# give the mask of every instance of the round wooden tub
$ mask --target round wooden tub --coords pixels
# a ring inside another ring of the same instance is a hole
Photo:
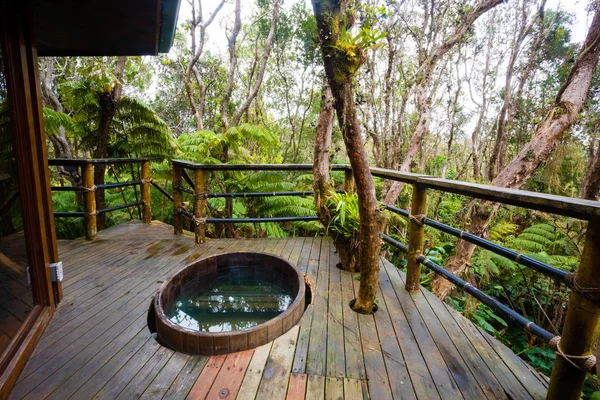
[[[264,253],[246,252],[233,252],[199,259],[190,264],[163,283],[154,299],[154,310],[157,335],[160,342],[172,349],[192,354],[207,355],[217,355],[251,349],[269,342],[286,332],[296,324],[302,316],[305,306],[305,282],[303,274],[283,258]],[[168,316],[172,311],[181,295],[182,287],[193,280],[214,280],[223,275],[233,273],[248,276],[258,276],[271,282],[286,284],[291,291],[293,300],[287,309],[272,319],[251,328],[224,332],[209,332],[190,329],[172,322]]]

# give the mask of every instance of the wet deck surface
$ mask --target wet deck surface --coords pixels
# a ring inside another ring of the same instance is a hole
[[[393,265],[382,259],[379,310],[374,316],[357,315],[347,305],[359,288],[353,274],[342,272],[334,266],[339,262],[333,246],[327,238],[256,239],[247,240],[218,239],[196,247],[190,237],[173,235],[172,227],[159,223],[148,225],[129,223],[105,230],[96,242],[74,241],[60,243],[59,250],[65,267],[64,298],[10,395],[10,399],[135,399],[304,399],[417,399],[543,399],[547,388],[546,379],[531,369],[507,348],[478,329],[474,325],[426,291],[410,295],[403,289],[404,277]],[[147,313],[152,297],[162,281],[197,257],[231,251],[251,250],[277,254],[288,259],[308,275],[315,293],[314,303],[306,311],[300,323],[275,341],[253,350],[214,357],[192,356],[175,352],[156,344],[147,327]]]

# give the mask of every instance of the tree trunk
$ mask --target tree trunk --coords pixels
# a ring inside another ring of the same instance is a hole
[[[407,152],[401,165],[399,170],[403,172],[410,172],[415,157],[418,153],[424,138],[429,129],[431,106],[431,102],[427,93],[429,89],[430,84],[433,73],[439,61],[458,43],[463,39],[467,31],[476,20],[484,13],[505,1],[506,0],[486,0],[476,7],[469,13],[464,15],[460,23],[452,34],[445,39],[441,44],[432,49],[429,56],[422,55],[423,62],[421,62],[415,78],[417,102],[417,108],[419,111],[419,116],[417,125],[411,137]],[[395,204],[404,185],[402,182],[394,182],[391,186],[386,195],[384,201],[387,204]]]
[[[243,115],[248,109],[253,100],[255,99],[262,84],[266,68],[270,55],[278,21],[279,21],[281,1],[279,0],[274,0],[272,20],[268,35],[265,41],[265,48],[261,60],[260,66],[254,85],[248,95],[244,102],[236,112],[234,116],[233,122],[236,127],[238,125]]]
[[[235,0],[235,10],[234,25],[232,29],[231,35],[227,37],[228,42],[229,60],[229,68],[226,88],[221,104],[221,120],[223,133],[229,129],[229,104],[233,90],[233,86],[234,84],[238,58],[237,57],[237,38],[241,29],[241,0]]]
[[[585,177],[583,181],[582,189],[580,195],[581,198],[592,200],[598,200],[600,195],[600,146],[595,146],[600,128],[600,121],[596,126],[590,146],[590,159]]]
[[[600,13],[596,7],[593,20],[585,41],[583,50],[572,68],[566,81],[559,90],[554,104],[537,128],[531,140],[519,153],[498,175],[491,185],[516,189],[521,187],[534,173],[542,163],[546,161],[561,141],[563,135],[574,123],[588,96],[589,90],[600,53]],[[477,236],[487,237],[489,225],[494,217],[499,205],[488,201],[474,201],[470,206],[470,213],[471,221],[470,232]],[[475,246],[467,242],[459,240],[455,254],[448,259],[445,268],[454,274],[461,275],[466,269],[473,253]],[[438,276],[432,283],[432,289],[439,298],[445,298],[451,289],[453,284]]]
[[[196,122],[196,129],[199,131],[203,129],[203,119],[204,103],[205,99],[202,92],[205,90],[202,86],[202,82],[199,76],[196,66],[203,52],[206,36],[206,29],[210,26],[225,3],[225,0],[220,2],[207,21],[203,20],[202,4],[201,0],[198,1],[198,9],[196,9],[196,0],[191,0],[190,2],[192,9],[192,19],[188,22],[188,26],[191,36],[191,50],[186,70],[184,74],[184,86],[189,103]],[[201,97],[197,105],[191,78],[194,72],[201,93]],[[199,34],[197,43],[196,32],[199,28]]]
[[[327,206],[327,198],[335,191],[330,182],[330,150],[332,139],[332,134],[334,111],[334,100],[329,85],[325,84],[322,94],[320,112],[315,133],[313,171],[314,181],[313,187],[315,204],[320,221],[324,227],[328,228],[332,217],[329,209]],[[359,272],[357,254],[358,250],[352,246],[352,241],[338,234],[330,232],[331,237],[338,252],[342,269],[351,272]]]
[[[533,64],[535,58],[528,64],[530,68],[525,68],[524,73],[521,79],[520,89],[513,98],[512,93],[512,82],[517,58],[524,40],[530,32],[535,21],[539,17],[543,18],[543,12],[546,0],[542,0],[539,8],[535,15],[528,24],[527,20],[526,3],[524,2],[522,7],[521,14],[522,14],[520,28],[511,49],[511,54],[505,77],[505,83],[503,100],[503,104],[497,122],[497,132],[495,144],[489,162],[487,174],[490,181],[492,181],[498,172],[504,168],[507,150],[509,127],[512,123],[516,109],[516,103],[525,82],[528,78],[528,72]],[[536,52],[536,45],[540,44],[538,40],[535,40],[531,50],[533,56]],[[539,38],[543,37],[541,33],[537,37]]]
[[[350,29],[355,16],[347,10],[349,0],[312,0],[318,31],[326,75],[334,98],[337,117],[355,179],[359,207],[360,223],[359,261],[361,276],[359,292],[353,308],[359,313],[371,313],[375,302],[379,275],[379,251],[381,246],[379,217],[380,213],[375,193],[375,189],[357,115],[353,89],[353,80],[357,71],[365,59],[364,52],[359,46],[344,43],[343,46],[351,46],[352,55],[339,47],[340,33],[343,27]]]
[[[109,92],[98,92],[101,114],[97,134],[96,148],[94,152],[94,158],[108,158],[108,150],[110,127],[117,110],[122,93],[123,78],[125,67],[126,57],[120,56],[118,58],[114,73],[115,79],[113,89]],[[106,165],[99,164],[94,166],[94,185],[104,184],[105,173]],[[97,211],[106,208],[105,195],[105,190],[97,190],[95,193]],[[98,214],[97,219],[97,230],[103,229],[105,222],[105,214]]]

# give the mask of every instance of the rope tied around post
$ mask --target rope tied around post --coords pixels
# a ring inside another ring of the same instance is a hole
[[[79,189],[83,192],[95,192],[97,188],[96,185],[92,185],[91,187],[83,187],[83,186]]]
[[[580,294],[590,300],[595,301],[600,301],[600,287],[583,287],[578,284],[576,278],[576,272],[570,272],[565,276],[564,280],[566,285],[574,291]]]
[[[98,214],[97,210],[95,210],[91,212],[84,212],[84,216],[87,217],[92,217],[97,215]]]
[[[423,226],[423,219],[426,218],[426,214],[419,214],[415,215],[409,214],[409,218],[412,222],[413,221],[420,226]]]
[[[173,183],[172,186],[172,190],[175,191],[180,191],[182,188],[183,187],[179,184]]]
[[[141,182],[143,184],[148,184],[153,183],[153,178],[148,178],[150,179],[145,180],[147,179],[142,179]]]
[[[197,226],[205,225],[206,223],[206,218],[204,218],[192,217],[192,222]]]
[[[550,340],[549,345],[554,351],[573,366],[583,372],[589,373],[593,373],[594,368],[596,365],[597,361],[596,357],[592,354],[585,356],[581,356],[569,355],[564,352],[560,345],[561,336],[555,336]],[[573,360],[582,360],[583,367],[579,364]]]
[[[193,197],[197,200],[206,200],[209,192],[207,191],[203,191],[199,192],[195,192],[193,193]]]

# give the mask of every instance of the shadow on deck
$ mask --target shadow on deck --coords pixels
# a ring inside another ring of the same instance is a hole
[[[359,288],[353,274],[335,268],[338,259],[331,241],[326,238],[253,239],[248,240],[214,239],[197,247],[189,237],[173,235],[172,226],[154,222],[150,225],[128,223],[102,231],[97,241],[64,241],[59,244],[60,256],[65,266],[64,298],[10,395],[10,399],[110,399],[156,398],[229,399],[393,399],[544,399],[548,382],[508,349],[426,291],[410,294],[404,290],[404,275],[386,260],[382,259],[379,310],[374,316],[358,315],[347,306]],[[316,295],[314,304],[307,309],[300,323],[278,339],[254,350],[214,357],[190,356],[162,347],[151,338],[147,325],[147,314],[151,299],[163,280],[196,258],[229,251],[251,250],[272,253],[285,257],[308,275]]]

